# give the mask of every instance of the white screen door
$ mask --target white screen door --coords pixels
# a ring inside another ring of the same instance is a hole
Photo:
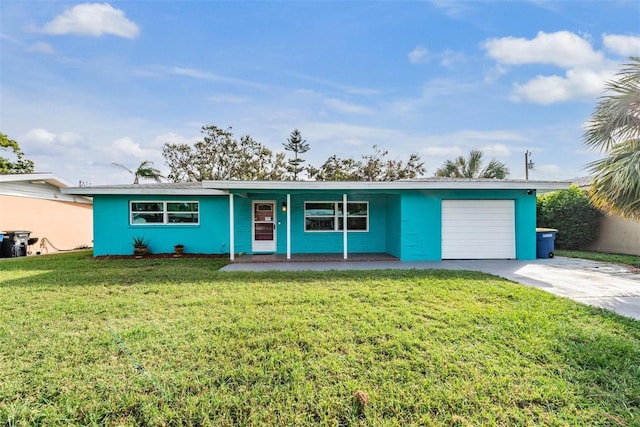
[[[252,205],[252,252],[275,252],[276,248],[276,240],[275,225],[276,227],[275,208],[276,204],[275,201],[254,201]]]

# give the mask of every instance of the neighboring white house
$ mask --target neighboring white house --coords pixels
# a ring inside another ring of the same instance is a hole
[[[640,221],[622,219],[616,215],[605,214],[601,220],[600,227],[597,240],[589,246],[589,250],[601,252],[626,254],[635,255],[640,255]],[[589,177],[575,179],[574,183],[584,190],[588,190],[590,183]]]
[[[50,173],[33,173],[29,174],[12,174],[0,175],[0,231],[31,231],[30,237],[39,239],[29,250],[33,252],[47,253],[84,247],[92,247],[93,234],[92,199],[88,197],[76,196],[61,193],[60,189],[71,185]]]

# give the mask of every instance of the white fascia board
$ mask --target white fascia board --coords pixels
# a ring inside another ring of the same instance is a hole
[[[62,194],[83,195],[87,196],[102,195],[161,195],[184,196],[198,196],[202,195],[207,196],[224,196],[228,195],[228,191],[225,191],[214,189],[159,189],[147,188],[143,189],[121,188],[116,188],[76,187],[70,187],[61,189]]]
[[[409,181],[362,182],[330,181],[202,181],[203,188],[212,188],[224,190],[343,190],[416,190],[439,189],[459,189],[464,190],[483,189],[488,190],[492,189],[555,190],[567,189],[572,183],[563,181],[489,180],[471,180],[459,181],[437,180],[431,181],[425,180]]]
[[[62,193],[61,191],[51,192],[50,193],[42,192],[19,191],[13,190],[5,190],[3,187],[0,191],[0,195],[33,199],[48,200],[62,202],[69,202],[85,204],[92,204],[92,198],[88,196],[77,196]]]
[[[45,182],[60,188],[70,187],[72,185],[70,183],[52,174],[53,173],[45,173],[17,174],[12,174],[0,175],[0,182]]]

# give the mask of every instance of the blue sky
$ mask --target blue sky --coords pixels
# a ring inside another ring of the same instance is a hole
[[[0,131],[19,142],[26,156],[35,161],[37,171],[52,172],[75,185],[81,180],[95,185],[130,183],[133,177],[111,164],[116,161],[133,169],[145,159],[166,173],[162,150],[164,142],[191,142],[200,138],[201,125],[231,126],[236,138],[246,134],[278,152],[293,129],[298,128],[312,148],[304,157],[317,167],[330,155],[359,157],[372,152],[374,143],[388,150],[391,157],[405,159],[413,152],[420,154],[430,177],[444,161],[478,148],[508,165],[512,178],[524,178],[524,152],[529,150],[535,163],[530,179],[555,180],[587,175],[586,164],[601,155],[586,150],[582,143],[583,128],[601,95],[604,84],[632,54],[640,57],[640,4],[637,0],[581,1],[319,1],[129,1],[102,3],[3,0],[0,4]]]

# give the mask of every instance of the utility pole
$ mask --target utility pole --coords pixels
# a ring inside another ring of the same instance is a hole
[[[534,168],[534,164],[530,157],[532,153],[527,150],[525,153],[525,174],[526,180],[529,180],[529,170]]]

